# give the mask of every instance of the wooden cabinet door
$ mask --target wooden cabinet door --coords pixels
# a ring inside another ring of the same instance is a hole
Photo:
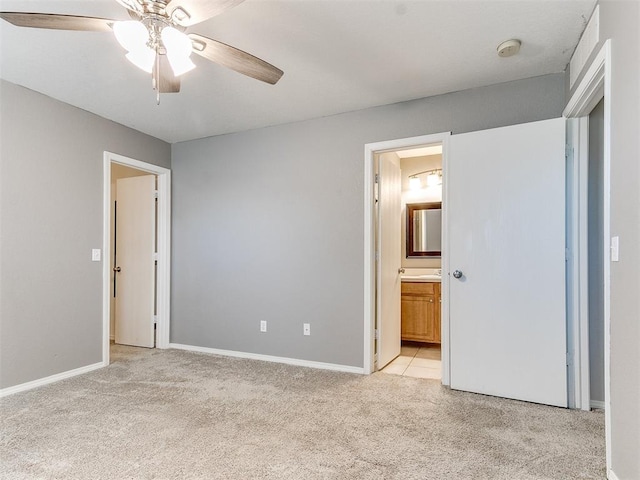
[[[439,284],[431,283],[404,283],[401,299],[401,312],[402,324],[401,335],[403,340],[409,340],[436,343],[440,343],[440,315],[439,292]]]

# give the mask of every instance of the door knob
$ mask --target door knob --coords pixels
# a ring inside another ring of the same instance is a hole
[[[117,266],[118,267],[114,267],[113,270],[115,272],[119,272],[121,271],[121,267]]]
[[[401,267],[402,268],[398,268],[398,273],[401,274],[405,273],[405,269]]]
[[[453,273],[453,277],[457,279],[460,279],[463,275],[463,273],[459,270],[455,270]]]

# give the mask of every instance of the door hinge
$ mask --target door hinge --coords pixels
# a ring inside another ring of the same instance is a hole
[[[380,257],[379,251],[376,251],[375,254],[375,261],[378,262]]]
[[[566,355],[566,366],[569,367],[573,366],[573,357],[572,352],[567,352]]]
[[[376,172],[374,181],[377,185],[379,182],[380,178],[379,174],[378,175]]]
[[[154,198],[156,198],[157,200],[158,196],[158,190],[155,190],[154,193]]]
[[[567,144],[565,144],[565,159],[573,158],[572,157],[573,153],[573,149],[571,145]]]
[[[379,331],[380,330],[376,329],[374,331],[374,339],[378,340],[379,338]]]
[[[159,316],[155,315],[153,317],[153,323],[156,324],[158,323],[158,317]]]
[[[566,262],[569,261],[570,256],[570,252],[569,248],[565,248],[565,260]]]
[[[156,252],[154,253],[153,254],[153,259],[154,261],[158,261],[158,253]]]

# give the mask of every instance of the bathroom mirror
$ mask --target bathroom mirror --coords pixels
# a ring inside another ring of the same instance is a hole
[[[407,228],[406,239],[406,254],[407,258],[433,257],[441,257],[441,223],[442,215],[441,202],[434,202],[432,203],[419,203],[406,205],[406,224]]]

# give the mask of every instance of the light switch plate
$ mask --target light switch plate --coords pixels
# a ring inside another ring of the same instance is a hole
[[[616,262],[620,261],[619,260],[619,237],[615,236],[611,238],[611,261]]]
[[[101,250],[99,249],[92,249],[92,261],[97,262],[99,262],[101,259]]]

